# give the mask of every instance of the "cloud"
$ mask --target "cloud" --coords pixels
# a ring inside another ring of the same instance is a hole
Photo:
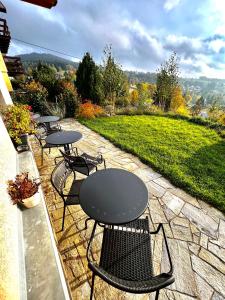
[[[204,51],[204,46],[202,41],[198,38],[192,38],[185,36],[168,35],[165,40],[164,47],[166,49],[172,51],[174,51],[185,58],[193,58],[196,53],[202,53],[200,52]]]
[[[215,0],[216,6],[213,5],[214,0],[205,0],[203,4],[198,1],[176,0],[164,0],[158,1],[140,0],[139,5],[133,0],[116,0],[112,1],[98,0],[73,0],[59,1],[56,7],[50,10],[31,5],[21,1],[7,0],[7,7],[8,12],[6,16],[13,37],[35,44],[81,58],[85,52],[90,51],[97,63],[101,62],[105,45],[112,44],[115,57],[122,64],[124,68],[154,72],[160,65],[164,61],[175,51],[181,59],[180,68],[182,72],[188,76],[197,76],[208,73],[214,75],[218,72],[218,76],[221,76],[221,70],[225,62],[225,38],[222,28],[225,24],[225,15],[221,1]],[[31,52],[46,52],[44,50],[13,41],[10,48],[10,54],[17,54]]]
[[[164,8],[168,11],[172,10],[174,8],[179,5],[179,4],[181,0],[166,0],[164,4]]]

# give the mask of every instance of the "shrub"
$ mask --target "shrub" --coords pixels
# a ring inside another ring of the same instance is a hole
[[[27,105],[17,104],[15,105],[9,105],[6,107],[1,109],[0,111],[2,115],[3,119],[4,122],[10,136],[16,143],[20,144],[22,139],[19,137],[23,134],[27,133],[29,133],[27,134],[35,132],[31,129],[31,118],[30,113],[31,107]]]
[[[16,176],[15,181],[11,180],[8,181],[8,192],[13,202],[13,204],[16,204],[20,202],[23,202],[23,200],[32,196],[38,191],[38,188],[40,184],[36,179],[33,180],[28,178],[28,172],[17,175]]]
[[[57,96],[57,98],[58,102],[63,103],[65,107],[65,117],[74,117],[75,115],[75,113],[78,108],[79,102],[78,97],[76,93],[71,91],[72,90],[67,90],[65,89],[62,93]]]
[[[79,105],[78,113],[78,117],[83,118],[84,118],[88,119],[97,117],[101,115],[103,115],[104,111],[103,108],[97,105],[93,104],[89,101]]]
[[[32,106],[34,112],[38,112],[42,114],[45,114],[46,110],[46,105],[48,94],[47,90],[38,82],[32,81],[25,85],[26,92],[25,97],[27,101],[26,103],[27,103]]]

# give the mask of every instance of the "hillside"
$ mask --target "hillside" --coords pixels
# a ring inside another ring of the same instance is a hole
[[[201,95],[206,99],[206,103],[209,104],[215,101],[219,104],[225,106],[225,79],[218,79],[203,77],[198,78],[180,78],[180,83],[184,91],[184,92],[189,91],[192,95],[194,99]],[[134,84],[140,82],[145,82],[156,83],[156,73],[154,73],[146,72],[148,73],[131,71],[126,71],[126,75],[128,76],[130,82]]]
[[[189,91],[192,95],[194,101],[199,96],[203,96],[206,100],[207,105],[215,101],[219,104],[225,106],[225,80],[219,79],[213,79],[205,77],[201,77],[199,78],[180,78],[180,83],[184,91],[184,92]],[[29,66],[35,66],[39,61],[46,63],[50,65],[54,65],[56,68],[67,69],[71,66],[71,67],[76,68],[78,67],[78,63],[50,54],[42,53],[32,53],[28,54],[24,54],[20,55],[23,64],[25,69]],[[130,82],[133,84],[140,82],[147,82],[156,83],[156,73],[150,72],[125,71],[126,74]]]
[[[42,53],[32,53],[28,54],[23,54],[19,55],[25,68],[25,70],[28,66],[35,65],[39,62],[42,62],[51,65],[56,65],[54,66],[58,68],[67,69],[69,65],[75,68],[79,67],[78,66],[78,63],[50,54]]]

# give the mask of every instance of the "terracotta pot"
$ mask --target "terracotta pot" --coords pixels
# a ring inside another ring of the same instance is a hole
[[[22,200],[21,204],[25,207],[28,208],[30,208],[34,207],[39,204],[40,200],[40,197],[37,192],[36,194],[28,198]]]

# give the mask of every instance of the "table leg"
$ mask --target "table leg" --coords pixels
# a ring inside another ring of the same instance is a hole
[[[44,124],[46,125],[47,131],[48,132],[50,132],[51,128],[50,126],[50,122],[45,122]]]
[[[64,147],[64,149],[65,153],[70,154],[70,151],[69,144],[65,144]]]

